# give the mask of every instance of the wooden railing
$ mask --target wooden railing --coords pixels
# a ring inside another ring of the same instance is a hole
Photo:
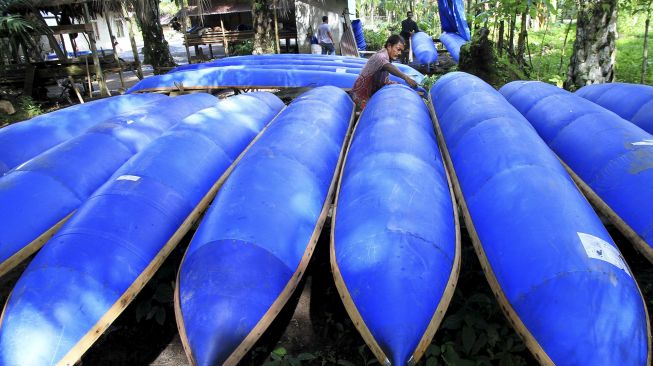
[[[222,44],[226,39],[227,43],[254,39],[255,31],[225,31],[223,36],[223,31],[208,30],[210,31],[203,32],[202,35],[196,34],[185,34],[184,39],[184,43],[188,46],[215,44]],[[279,39],[296,39],[297,35],[296,31],[291,31],[281,30],[279,33]]]

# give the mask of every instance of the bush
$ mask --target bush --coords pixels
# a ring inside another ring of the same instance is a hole
[[[363,28],[364,35],[367,46],[367,51],[372,51],[381,50],[384,46],[386,41],[389,36],[389,32],[387,30],[383,30],[375,31],[371,29],[367,29]]]
[[[375,28],[365,28],[363,29],[368,51],[375,51],[380,50],[383,48],[388,37],[393,34],[399,34],[400,30],[400,24],[388,23],[381,23]]]
[[[234,43],[232,49],[230,53],[233,55],[251,55],[253,51],[253,41],[251,40],[245,40],[245,41]]]
[[[26,120],[44,113],[40,105],[36,102],[30,97],[26,96],[22,96],[12,102],[16,111],[13,115],[7,115],[3,114],[0,118],[0,127],[9,124]]]

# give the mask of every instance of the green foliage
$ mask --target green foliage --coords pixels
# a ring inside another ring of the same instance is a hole
[[[526,365],[527,361],[524,355],[526,349],[523,343],[503,319],[495,300],[485,293],[478,292],[466,297],[459,291],[454,301],[459,305],[454,307],[456,311],[448,315],[440,326],[438,338],[430,345],[425,354],[425,365],[436,365],[442,363],[448,365]],[[442,343],[441,339],[448,339]]]
[[[166,309],[171,308],[174,300],[174,290],[175,282],[170,280],[174,275],[174,268],[169,266],[163,266],[157,273],[154,279],[149,282],[147,286],[150,290],[154,289],[152,296],[143,300],[137,305],[135,314],[137,322],[155,320],[158,324],[163,326],[168,316]],[[169,315],[174,317],[174,314]]]
[[[176,1],[172,0],[168,1],[169,0],[161,0],[159,3],[159,10],[161,15],[167,15],[174,16],[179,12],[180,8]]]
[[[555,23],[550,25],[545,38],[543,29],[537,32],[531,32],[529,37],[533,66],[532,78],[561,86],[565,79],[575,37],[575,24],[571,27],[566,45],[563,51],[564,39],[568,24]],[[643,56],[644,16],[634,16],[620,16],[618,21],[617,28],[619,36],[617,40],[616,69],[615,73],[617,81],[633,83],[640,83],[641,65]],[[653,61],[649,58],[649,66],[645,83],[653,85]]]
[[[243,41],[234,43],[230,46],[230,54],[233,55],[251,55],[253,51],[253,41],[251,40],[247,40]]]
[[[0,115],[0,127],[6,124],[9,124],[29,119],[38,115],[44,113],[41,105],[36,102],[30,97],[23,96],[19,98],[15,101],[13,103],[16,113],[9,115],[4,114]]]
[[[444,76],[442,74],[439,74],[435,75],[426,75],[422,81],[420,85],[423,88],[428,91],[430,91],[430,90],[437,80],[442,76]]]
[[[364,28],[363,31],[367,46],[367,50],[371,51],[375,51],[380,50],[384,47],[386,41],[390,34],[386,29],[380,29],[376,31],[372,29]]]
[[[27,118],[31,118],[43,113],[41,106],[37,103],[30,97],[24,96],[19,98],[17,104],[18,110],[23,112]]]

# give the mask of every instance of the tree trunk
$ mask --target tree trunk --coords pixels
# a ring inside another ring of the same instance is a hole
[[[503,56],[504,41],[505,25],[505,21],[501,20],[499,24],[499,32],[497,48],[498,50],[499,56]]]
[[[526,45],[528,30],[528,6],[527,4],[521,15],[521,23],[520,32],[518,38],[517,53],[516,58],[519,64],[524,64],[524,60],[526,49]]]
[[[643,53],[642,68],[640,83],[644,84],[646,79],[647,74],[648,54],[648,37],[650,21],[650,12],[648,12],[647,17],[645,22],[644,45]]]
[[[512,16],[511,20],[510,21],[510,28],[508,44],[508,49],[507,49],[509,54],[514,55],[514,40],[516,25],[516,11]]]
[[[274,53],[274,41],[272,19],[269,7],[268,0],[254,0],[252,8],[253,27],[255,32],[255,35],[253,49],[253,54],[270,54]]]
[[[616,51],[617,0],[581,0],[578,13],[576,37],[568,71],[567,79],[564,86],[569,90],[574,90],[589,84],[598,83],[612,82],[615,76],[614,67]]]
[[[168,44],[164,37],[163,30],[159,18],[159,4],[158,0],[146,0],[134,2],[136,10],[136,18],[142,32],[144,45],[143,49],[144,57],[144,63],[151,63],[156,75],[161,67],[172,67],[176,66],[175,62],[170,53]]]
[[[570,19],[566,30],[562,48],[561,53],[558,71],[559,75],[562,71],[563,61],[564,57],[569,34],[573,23],[574,22]]]

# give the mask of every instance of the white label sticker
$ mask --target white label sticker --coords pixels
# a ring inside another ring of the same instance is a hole
[[[347,68],[342,68],[338,67],[337,69],[336,67],[336,73],[345,73],[347,72]]]
[[[588,257],[601,260],[609,263],[625,271],[630,276],[632,276],[623,258],[617,249],[604,240],[595,236],[581,232],[577,233],[586,252]]]
[[[647,139],[642,141],[631,143],[631,145],[636,146],[653,146],[653,140],[649,139]]]
[[[122,180],[127,180],[136,182],[137,181],[141,179],[141,177],[132,175],[122,175],[116,179],[117,181]]]

